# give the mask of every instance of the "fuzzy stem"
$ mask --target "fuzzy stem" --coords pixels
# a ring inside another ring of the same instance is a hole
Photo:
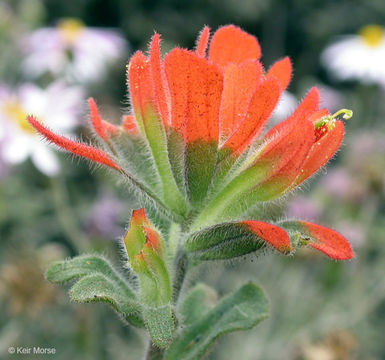
[[[176,304],[179,298],[179,297],[184,281],[188,268],[188,260],[187,256],[181,247],[180,247],[177,252],[174,263],[174,274],[175,274],[173,286],[173,303]]]
[[[157,347],[153,344],[151,340],[150,340],[146,355],[145,356],[145,360],[161,360],[163,356],[163,350]]]
[[[169,255],[172,260],[174,258],[177,251],[180,238],[181,234],[181,227],[178,223],[172,222],[170,228],[168,238],[168,243]]]

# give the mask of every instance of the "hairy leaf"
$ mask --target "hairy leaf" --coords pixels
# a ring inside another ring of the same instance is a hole
[[[199,359],[206,354],[213,342],[220,336],[227,333],[239,330],[244,330],[252,328],[268,316],[268,302],[262,290],[252,283],[248,283],[235,292],[225,298],[216,306],[200,319],[189,326],[183,329],[179,335],[165,352],[164,360],[192,360]]]
[[[194,233],[187,239],[185,247],[189,255],[192,259],[201,261],[210,260],[229,259],[248,254],[263,248],[268,244],[283,253],[288,253],[291,249],[289,238],[285,231],[276,226],[259,221],[250,220],[248,221],[222,223],[202,230]]]
[[[46,273],[47,280],[56,284],[62,284],[72,280],[78,280],[70,290],[70,295],[73,300],[79,302],[96,302],[98,301],[110,303],[116,311],[120,313],[130,324],[137,326],[143,326],[143,321],[140,314],[141,308],[137,301],[135,293],[130,286],[112,267],[104,258],[98,255],[82,255],[69,260],[54,262],[49,268]]]
[[[172,314],[171,305],[167,305],[154,308],[143,308],[143,315],[145,319],[145,323],[148,330],[153,343],[157,346],[161,348],[167,348],[171,342],[173,338],[174,323]]]
[[[217,300],[217,296],[216,291],[212,288],[203,283],[199,283],[186,295],[181,304],[179,309],[183,325],[189,325],[198,320],[210,310],[215,304]]]

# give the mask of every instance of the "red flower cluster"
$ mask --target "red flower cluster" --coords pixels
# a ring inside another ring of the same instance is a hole
[[[91,123],[97,135],[108,144],[111,138],[122,132],[147,139],[163,185],[163,197],[173,210],[181,208],[180,203],[188,197],[188,205],[198,208],[221,172],[218,167],[226,158],[229,170],[236,160],[259,141],[261,145],[246,161],[247,165],[238,176],[225,184],[208,207],[215,214],[214,208],[225,211],[230,200],[246,203],[271,200],[290,190],[308,178],[328,161],[340,146],[344,132],[343,123],[325,109],[319,109],[319,95],[316,88],[312,88],[290,117],[273,127],[261,138],[261,134],[282,93],[287,87],[291,78],[291,63],[288,57],[276,62],[266,72],[260,61],[261,50],[257,39],[238,28],[231,25],[222,27],[215,32],[210,41],[210,30],[206,26],[199,36],[195,51],[174,48],[162,59],[160,52],[160,39],[158,34],[153,35],[148,56],[139,51],[132,56],[128,66],[128,82],[133,115],[124,116],[123,124],[119,128],[100,119],[94,100],[89,100]],[[353,254],[347,241],[340,235],[331,230],[305,222],[296,222],[296,230],[309,235],[310,245],[335,259],[350,259]],[[29,121],[45,138],[68,151],[123,172],[123,165],[119,165],[119,158],[115,159],[98,149],[55,135],[30,116]],[[184,145],[184,149],[180,155],[185,157],[183,173],[185,177],[186,194],[178,195],[181,187],[176,185],[176,172],[169,159],[171,134],[176,135]],[[248,221],[246,225],[269,243],[279,249],[291,249],[290,241],[284,230],[265,232],[267,223]]]

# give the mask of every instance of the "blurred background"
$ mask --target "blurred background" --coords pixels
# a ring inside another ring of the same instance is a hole
[[[294,77],[272,121],[278,122],[288,115],[310,87],[317,84],[321,92],[322,103],[331,113],[341,108],[353,109],[354,117],[346,123],[346,134],[343,147],[328,166],[298,191],[270,209],[277,217],[303,218],[333,228],[346,236],[355,250],[356,258],[349,262],[334,262],[315,252],[304,250],[289,258],[272,254],[229,264],[204,267],[201,275],[223,295],[250,279],[258,283],[266,290],[271,302],[271,317],[253,330],[228,336],[219,342],[209,359],[274,360],[278,359],[301,360],[385,359],[385,51],[383,27],[385,23],[385,2],[381,0],[243,0],[192,0],[183,2],[175,0],[85,0],[71,1],[49,0],[0,0],[0,359],[29,359],[35,356],[7,354],[10,346],[36,346],[56,348],[55,359],[125,359],[141,359],[146,341],[143,334],[121,324],[116,314],[102,305],[71,305],[64,289],[45,282],[43,274],[49,262],[89,251],[99,251],[118,262],[116,239],[122,236],[134,201],[112,178],[100,169],[91,169],[87,163],[55,150],[37,138],[25,122],[25,114],[34,113],[56,131],[88,140],[86,98],[94,96],[104,118],[114,123],[119,123],[127,102],[125,67],[130,55],[137,49],[145,49],[154,30],[162,34],[164,52],[176,45],[192,48],[198,33],[206,23],[214,30],[220,25],[233,23],[258,37],[262,47],[262,60],[267,68],[276,60],[288,54],[294,65]]]

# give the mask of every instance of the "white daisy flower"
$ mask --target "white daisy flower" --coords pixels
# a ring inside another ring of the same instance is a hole
[[[23,65],[26,75],[33,77],[37,77],[47,72],[51,73],[56,76],[61,75],[65,75],[67,79],[72,81],[87,82],[97,80],[101,78],[105,75],[106,65],[118,59],[125,53],[127,45],[125,40],[117,31],[87,27],[78,19],[67,18],[60,21],[56,27],[41,28],[33,32],[24,39],[22,43],[22,49],[26,56]]]
[[[33,163],[40,171],[48,176],[53,176],[59,173],[59,163],[53,149],[43,142],[40,137],[29,124],[26,119],[28,114],[34,114],[41,121],[51,128],[57,130],[59,133],[68,134],[78,125],[78,116],[83,106],[83,92],[81,88],[77,87],[67,87],[61,82],[55,82],[45,89],[42,89],[33,84],[27,83],[12,91],[9,87],[0,84],[0,141],[2,145],[0,149],[3,161],[10,164],[18,164],[30,157]]]
[[[357,80],[366,83],[376,83],[385,86],[385,29],[377,25],[367,25],[361,29],[357,35],[344,36],[340,41],[332,44],[325,49],[321,56],[321,63],[332,72],[337,79],[344,80]]]

